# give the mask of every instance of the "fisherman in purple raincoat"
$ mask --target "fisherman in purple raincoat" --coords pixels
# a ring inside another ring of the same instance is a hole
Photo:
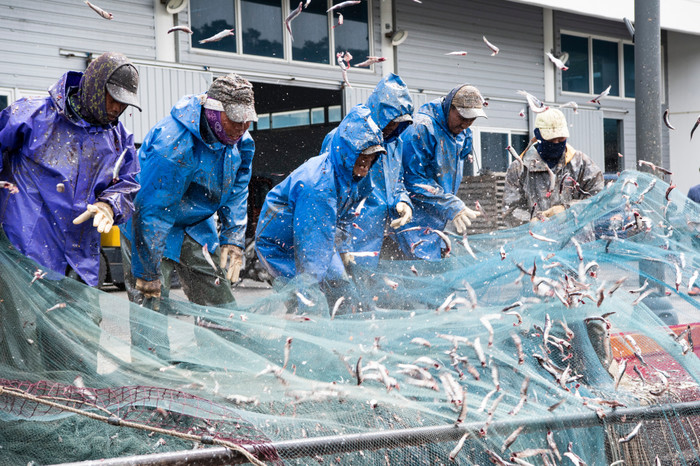
[[[49,96],[45,98],[20,99],[0,113],[0,179],[17,185],[18,193],[0,188],[0,225],[10,241],[18,250],[51,271],[78,279],[92,286],[98,286],[100,234],[109,231],[113,225],[125,222],[133,213],[133,199],[140,186],[134,179],[139,167],[132,136],[117,119],[129,104],[140,109],[137,98],[138,72],[126,57],[119,53],[107,52],[92,61],[84,73],[69,71],[49,89]]]

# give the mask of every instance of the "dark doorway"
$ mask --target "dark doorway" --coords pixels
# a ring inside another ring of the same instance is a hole
[[[620,156],[622,149],[621,139],[622,131],[622,120],[605,118],[603,123],[604,125],[604,151],[605,163],[604,172],[615,174],[622,170],[623,164],[623,160]]]
[[[280,182],[297,167],[310,158],[319,154],[323,140],[328,133],[337,126],[342,118],[342,94],[340,90],[334,90],[261,83],[254,83],[256,110],[259,120],[249,129],[256,146],[251,181],[249,187],[248,218],[248,237],[253,234],[259,213],[268,191]]]

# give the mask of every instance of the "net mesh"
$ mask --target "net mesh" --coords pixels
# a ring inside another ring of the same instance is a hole
[[[485,464],[492,460],[569,463],[576,455],[589,464],[609,464],[620,459],[629,464],[699,464],[698,378],[700,367],[693,341],[700,341],[697,299],[689,293],[700,266],[700,211],[697,205],[653,175],[628,171],[589,201],[581,202],[546,222],[464,238],[450,235],[451,255],[441,262],[382,261],[378,270],[353,269],[360,293],[375,306],[370,312],[334,316],[320,291],[302,277],[247,306],[214,309],[172,299],[167,316],[65,278],[52,276],[14,250],[4,239],[0,245],[0,464],[55,463],[204,448],[203,442],[253,447],[261,461],[272,464],[309,464],[312,460],[349,464]],[[329,450],[327,438],[356,438],[356,434],[374,434],[374,443]],[[167,344],[156,333],[140,336],[147,344],[131,345],[134,328],[167,327]],[[300,294],[313,303],[301,313],[288,313],[286,305]],[[639,415],[617,416],[615,412],[646,413],[656,406],[658,415],[644,419]],[[466,431],[470,433],[458,450],[458,441]]]

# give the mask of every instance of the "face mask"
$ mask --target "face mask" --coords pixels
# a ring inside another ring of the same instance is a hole
[[[204,108],[205,116],[207,122],[217,138],[220,142],[226,145],[233,145],[237,143],[240,138],[235,140],[229,137],[225,131],[221,122],[221,118],[222,112],[206,108]]]
[[[553,143],[543,139],[538,128],[537,127],[534,131],[535,136],[539,142],[536,149],[543,161],[552,169],[558,162],[566,149],[566,140],[559,143]]]

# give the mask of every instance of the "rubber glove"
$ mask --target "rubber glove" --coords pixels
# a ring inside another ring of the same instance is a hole
[[[112,208],[107,203],[101,202],[95,202],[97,203],[87,205],[87,209],[80,215],[73,220],[73,224],[80,224],[89,219],[89,218],[93,218],[93,226],[96,227],[99,233],[108,233],[111,229],[114,223],[114,217]]]
[[[228,244],[221,246],[221,250],[220,267],[225,270],[227,270],[226,278],[233,283],[238,282],[243,261],[243,249],[237,246]]]
[[[143,294],[145,298],[160,298],[161,294],[161,285],[160,278],[152,281],[147,281],[140,278],[136,278],[135,288]]]
[[[390,223],[390,226],[395,229],[399,227],[403,226],[411,220],[412,216],[412,209],[408,203],[404,202],[399,202],[396,207],[396,211],[401,216]]]
[[[453,219],[453,223],[455,227],[457,234],[462,235],[467,232],[467,227],[471,226],[471,221],[481,214],[481,212],[475,211],[466,207],[456,215]]]
[[[356,264],[355,259],[353,254],[348,252],[349,253],[341,253],[340,256],[343,263],[346,267],[351,264]]]
[[[542,212],[542,214],[546,217],[551,217],[565,211],[565,207],[562,205],[556,205]]]

